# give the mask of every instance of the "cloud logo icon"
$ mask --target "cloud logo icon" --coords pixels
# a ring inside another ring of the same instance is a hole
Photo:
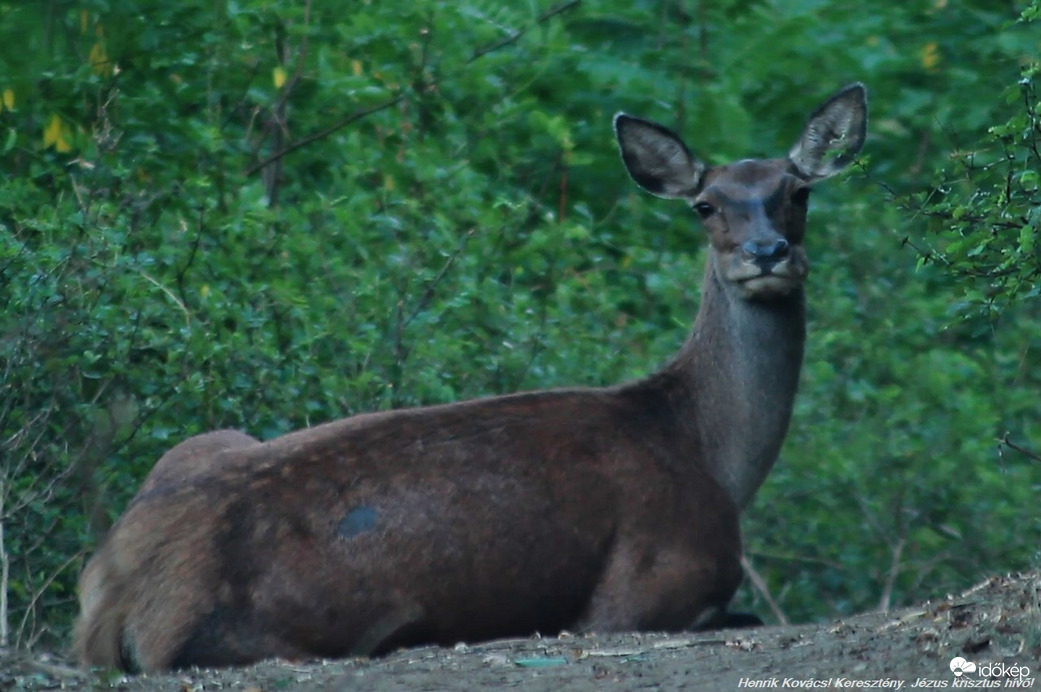
[[[950,662],[949,667],[955,676],[961,676],[966,673],[971,673],[977,670],[976,664],[961,657],[955,657]]]

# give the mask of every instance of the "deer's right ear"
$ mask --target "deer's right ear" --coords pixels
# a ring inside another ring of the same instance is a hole
[[[614,128],[623,163],[633,180],[647,192],[665,198],[690,198],[695,194],[700,184],[706,166],[693,155],[678,135],[662,125],[618,112],[614,119]]]

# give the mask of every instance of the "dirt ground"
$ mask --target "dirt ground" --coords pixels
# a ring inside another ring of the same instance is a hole
[[[991,578],[964,593],[889,613],[868,613],[827,623],[692,634],[643,633],[602,636],[583,635],[496,641],[479,645],[405,650],[378,660],[295,662],[273,661],[245,668],[186,671],[169,675],[128,676],[107,672],[82,673],[57,656],[4,656],[0,661],[0,690],[41,690],[45,689],[194,692],[210,690],[241,690],[245,692],[301,692],[315,690],[433,691],[508,688],[527,690],[685,690],[913,688],[993,687],[1041,690],[1041,571],[1028,574]],[[961,676],[954,675],[951,661],[962,657]]]

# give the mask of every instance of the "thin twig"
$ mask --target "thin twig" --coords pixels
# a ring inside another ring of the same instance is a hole
[[[999,454],[1001,451],[1002,447],[1007,447],[1037,462],[1041,462],[1041,455],[1040,455],[1013,442],[1009,439],[1009,433],[1006,433],[999,441]]]
[[[571,10],[578,6],[582,0],[570,0],[554,7],[539,15],[530,26],[514,31],[508,36],[484,47],[476,49],[466,64],[469,65],[488,54],[515,43],[527,33],[532,27],[537,26],[555,17]]]
[[[287,103],[289,97],[297,84],[302,78],[304,66],[308,52],[308,37],[310,32],[306,30],[301,33],[300,47],[296,59],[296,66],[293,74],[283,87],[277,103],[273,112],[278,113],[284,109]],[[306,0],[304,8],[304,16],[303,21],[305,29],[309,29],[310,25],[310,16],[312,4],[312,0]]]
[[[7,485],[6,478],[0,477],[0,647],[8,647],[10,643],[9,601],[10,575],[10,555],[8,551],[5,530],[5,522],[2,518]]]
[[[292,77],[282,86],[280,95],[265,126],[265,131],[271,134],[273,149],[282,150],[284,138],[289,137],[289,128],[287,112],[287,106],[289,99],[302,77],[308,51],[308,32],[306,28],[310,25],[311,0],[307,0],[304,9],[304,30],[296,59],[296,65]],[[262,174],[269,207],[276,207],[282,178],[282,168],[281,159],[277,159],[270,170],[264,170]],[[288,57],[288,48],[283,49],[283,42],[276,38],[276,49],[279,64],[283,65]]]
[[[249,167],[245,172],[247,176],[251,175],[291,153],[311,143],[324,138],[358,120],[396,105],[405,99],[405,93],[401,92],[393,98],[369,108],[356,111],[330,126],[320,131],[307,136],[290,144],[286,147]]]
[[[836,561],[813,557],[772,552],[759,550],[749,551],[752,556],[761,558],[794,562],[800,562],[821,565],[838,570],[844,570],[845,566],[841,563]]]
[[[63,680],[74,679],[85,679],[90,677],[89,674],[81,670],[68,666],[55,664],[40,660],[30,658],[25,661],[24,665],[33,670],[49,677]]]
[[[190,312],[184,303],[178,298],[176,294],[158,281],[147,274],[146,272],[138,270],[139,274],[166,294],[173,301],[177,304],[184,314],[186,322],[186,327],[191,328],[191,317]]]
[[[880,599],[879,608],[881,611],[886,612],[890,609],[892,595],[895,585],[896,579],[900,571],[900,564],[902,553],[906,543],[905,537],[901,536],[892,550],[891,561],[882,595]]]
[[[455,251],[448,258],[438,273],[426,288],[423,295],[414,307],[411,313],[404,321],[402,325],[402,329],[407,328],[410,324],[429,303],[435,292],[437,287],[441,282],[449,270],[461,255],[469,240],[475,235],[476,229],[471,228],[463,237]]]
[[[63,563],[45,579],[42,585],[32,595],[32,597],[25,609],[18,630],[17,641],[22,643],[25,631],[30,615],[35,613],[35,610],[40,599],[49,589],[54,581],[71,565],[76,561],[81,559],[84,555],[85,551],[81,549]]]
[[[782,609],[772,596],[764,579],[752,565],[745,555],[742,555],[740,562],[746,574],[749,578],[754,588],[764,599],[771,610],[775,617],[781,625],[788,625],[789,621]]]

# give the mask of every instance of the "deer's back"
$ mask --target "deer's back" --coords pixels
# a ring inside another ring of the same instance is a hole
[[[642,403],[634,414],[625,395],[603,390],[574,390],[488,399],[456,405],[359,416],[225,452],[220,467],[179,484],[156,487],[138,497],[116,527],[103,553],[116,543],[127,579],[111,581],[129,590],[123,648],[145,668],[236,663],[274,655],[327,656],[378,653],[402,645],[466,641],[558,631],[584,621],[611,628],[610,620],[590,613],[596,592],[623,560],[630,572],[661,570],[654,562],[663,551],[705,559],[703,571],[729,599],[740,573],[733,564],[739,551],[736,512],[713,482],[687,457],[698,451],[675,446],[676,434]],[[690,622],[619,622],[619,626],[682,627]],[[681,605],[668,609],[673,617],[694,617],[699,604]]]

